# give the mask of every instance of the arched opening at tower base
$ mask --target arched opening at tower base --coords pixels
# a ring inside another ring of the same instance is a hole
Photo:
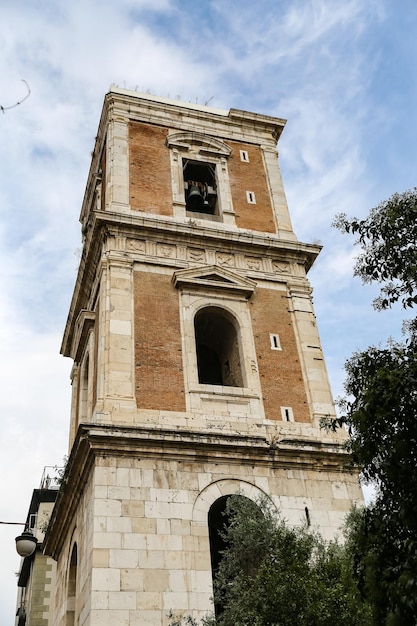
[[[227,547],[227,543],[224,535],[227,528],[231,521],[231,515],[227,506],[230,498],[241,498],[252,505],[254,515],[262,515],[262,511],[255,502],[240,494],[224,495],[217,499],[211,506],[208,513],[208,520],[211,564],[213,581],[213,588],[214,586],[216,577],[224,552]],[[218,619],[223,610],[223,606],[215,598],[214,603],[215,615]]]

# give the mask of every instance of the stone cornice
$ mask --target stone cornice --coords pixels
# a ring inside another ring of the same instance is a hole
[[[81,424],[69,459],[61,488],[54,508],[43,544],[44,553],[57,559],[61,551],[66,533],[72,524],[76,509],[97,457],[107,457],[147,458],[194,463],[225,463],[229,465],[262,465],[276,469],[280,468],[337,472],[346,469],[349,456],[343,444],[335,442],[325,442],[318,440],[293,437],[273,438],[269,440],[262,436],[253,436],[195,431],[178,429],[150,428],[146,426],[120,426],[101,424]]]
[[[187,123],[187,119],[210,120],[210,124],[220,124],[224,128],[230,126],[229,134],[231,139],[233,134],[243,135],[244,131],[252,133],[255,128],[257,133],[262,132],[277,141],[285,126],[286,120],[282,118],[236,109],[227,110],[160,97],[115,87],[111,87],[105,98],[104,108],[111,108],[120,115],[130,119],[137,119],[141,121],[148,121],[151,117],[154,124],[158,119],[158,111],[163,125],[168,125],[167,120],[172,119],[174,128],[180,118],[182,127]]]
[[[307,271],[312,266],[321,249],[320,245],[302,243],[298,241],[284,239],[278,235],[259,233],[255,231],[243,231],[237,228],[225,227],[220,227],[214,222],[189,219],[185,221],[165,216],[146,214],[131,211],[128,215],[110,211],[95,211],[93,229],[97,229],[105,225],[110,231],[113,227],[117,228],[119,233],[126,236],[139,235],[144,236],[154,234],[162,235],[166,240],[171,234],[177,242],[192,243],[196,245],[203,245],[207,242],[215,242],[217,248],[233,246],[238,249],[245,249],[252,254],[258,253],[280,256],[286,259],[291,255],[296,262],[305,264]]]
[[[286,124],[286,120],[282,118],[278,118],[270,116],[237,109],[230,109],[229,114],[229,118],[238,122],[238,124],[248,125],[272,129],[272,136],[277,142]]]

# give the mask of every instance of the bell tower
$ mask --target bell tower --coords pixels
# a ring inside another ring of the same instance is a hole
[[[44,543],[45,552],[57,561],[54,625],[59,626],[168,625],[170,611],[199,618],[212,611],[212,563],[216,561],[212,513],[227,496],[239,492],[252,499],[266,494],[291,524],[309,523],[329,538],[336,533],[353,501],[362,500],[356,474],[347,471],[343,433],[330,434],[320,429],[319,418],[335,414],[306,274],[320,251],[318,246],[299,242],[293,232],[280,173],[276,147],[286,121],[237,109],[225,111],[112,88],[105,98],[81,213],[83,251],[62,345],[62,353],[73,360],[69,461]]]

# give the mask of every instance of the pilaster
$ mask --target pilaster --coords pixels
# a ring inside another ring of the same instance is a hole
[[[106,208],[110,210],[114,210],[125,213],[129,211],[129,169],[128,146],[128,125],[125,118],[113,115],[109,122],[107,134],[106,185]]]
[[[102,264],[102,273],[99,310],[100,314],[100,322],[98,354],[98,376],[97,405],[94,420],[100,420],[104,419],[112,421],[119,413],[126,413],[126,420],[129,412],[136,409],[134,386],[134,344],[133,321],[133,264],[131,260],[108,253]]]

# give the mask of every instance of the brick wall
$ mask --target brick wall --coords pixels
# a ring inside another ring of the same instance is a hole
[[[170,164],[168,149],[165,145],[168,129],[146,124],[131,122],[129,126],[129,157],[130,203],[133,210],[150,212],[162,215],[172,215],[172,190]]]
[[[134,276],[135,336],[135,386],[138,408],[179,411],[185,411],[183,364],[182,360],[178,294],[172,284],[169,276],[136,272]]]
[[[262,155],[261,148],[248,144],[228,141],[233,149],[228,161],[228,167],[233,204],[235,215],[236,225],[241,228],[264,232],[276,232],[276,228]],[[247,203],[246,191],[251,191],[255,194],[256,204]],[[248,151],[249,162],[243,162],[240,158],[240,150]]]
[[[280,406],[292,407],[295,421],[302,422],[310,422],[310,416],[296,341],[290,315],[288,311],[288,298],[284,292],[258,288],[250,301],[254,337],[266,417],[270,419],[282,420]],[[272,350],[270,343],[270,333],[279,334],[282,350]]]

